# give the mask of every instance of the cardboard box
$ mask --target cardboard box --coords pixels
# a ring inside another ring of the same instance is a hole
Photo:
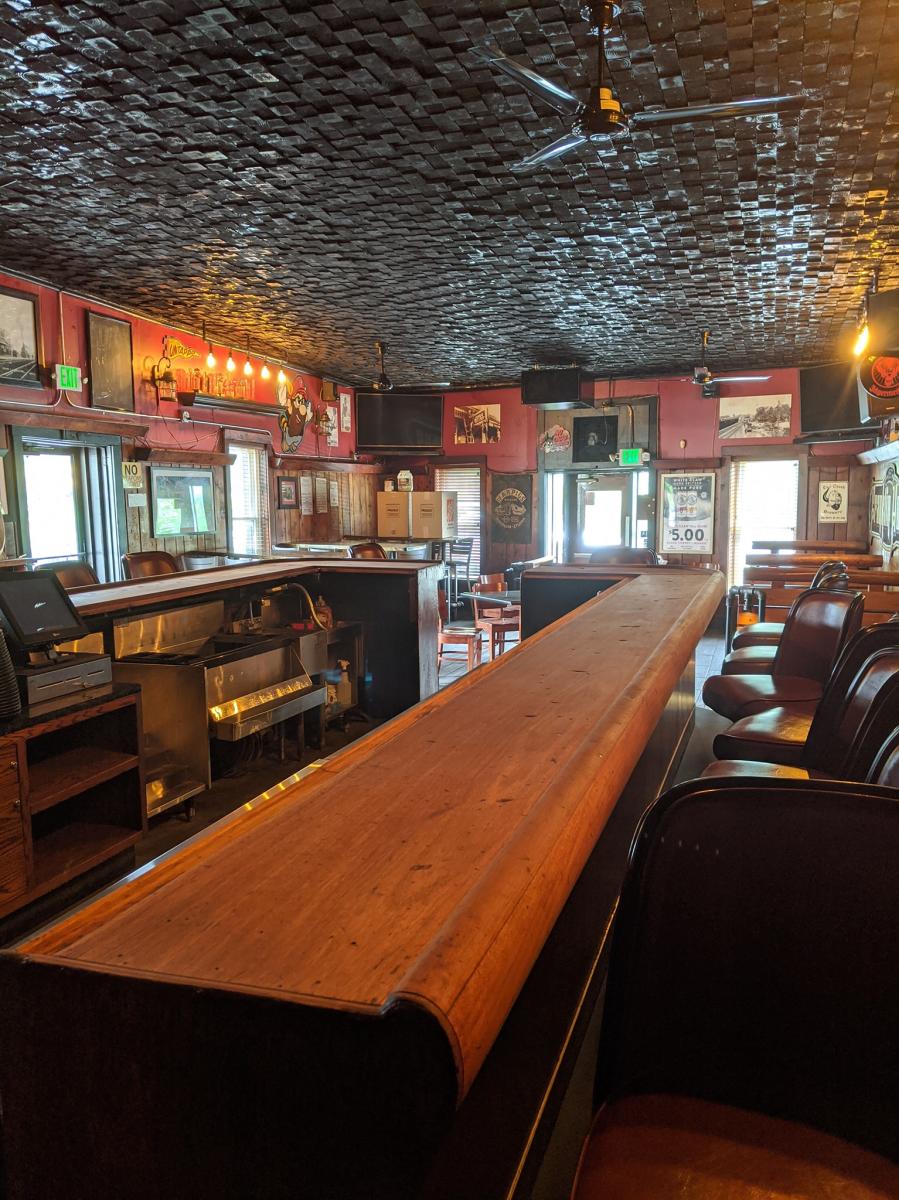
[[[378,492],[377,497],[377,529],[378,537],[409,537],[411,525],[411,506],[412,494],[404,492]]]
[[[451,539],[458,537],[457,508],[457,492],[413,492],[411,497],[412,501],[412,538]]]

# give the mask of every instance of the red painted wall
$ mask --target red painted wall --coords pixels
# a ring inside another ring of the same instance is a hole
[[[146,441],[152,446],[207,450],[218,449],[219,430],[199,422],[210,421],[231,427],[263,429],[271,433],[276,454],[281,447],[281,432],[275,415],[235,412],[224,409],[194,409],[195,423],[183,424],[180,420],[181,405],[167,400],[157,402],[156,389],[150,381],[150,371],[163,353],[163,339],[168,333],[196,353],[195,357],[173,359],[172,368],[179,380],[179,390],[190,390],[189,373],[195,366],[204,372],[208,347],[200,338],[147,319],[132,317],[113,307],[92,303],[0,273],[0,286],[39,296],[41,359],[49,367],[58,362],[80,366],[84,375],[90,375],[87,336],[87,311],[130,320],[132,327],[135,413],[152,418]],[[300,447],[294,452],[297,457],[348,458],[356,447],[353,433],[338,433],[338,446],[329,448],[308,423]],[[250,355],[254,367],[252,401],[264,406],[277,404],[277,367],[273,367],[270,380],[260,378],[262,360]],[[51,406],[56,398],[55,390],[0,386],[0,399],[26,405],[42,403]],[[322,382],[319,377],[288,369],[287,374],[292,387],[302,382],[315,407],[320,403]],[[89,387],[81,395],[69,393],[69,403],[89,408]],[[241,381],[245,354],[237,347],[233,348],[237,369],[233,377]],[[213,346],[222,375],[229,347]],[[65,412],[67,405],[63,400],[59,408]]]
[[[446,392],[444,407],[444,455],[465,459],[486,454],[487,469],[497,471],[536,470],[536,411],[521,405],[519,387]],[[501,410],[500,439],[498,443],[478,444],[455,444],[455,407],[498,405]]]

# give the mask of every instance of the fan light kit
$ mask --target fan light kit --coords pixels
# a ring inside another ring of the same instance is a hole
[[[562,115],[573,119],[569,132],[511,167],[513,172],[525,172],[550,162],[588,144],[602,144],[611,136],[620,136],[629,128],[637,130],[794,110],[804,106],[804,97],[795,95],[745,98],[719,103],[702,104],[679,108],[648,110],[627,115],[603,79],[605,65],[604,40],[620,10],[619,4],[610,2],[594,2],[582,8],[581,13],[590,23],[592,33],[598,37],[597,86],[585,104],[568,90],[509,58],[492,46],[483,44],[473,47],[473,52],[483,61],[522,85],[533,96],[544,101]]]
[[[690,382],[703,389],[702,395],[707,398],[712,398],[718,395],[718,385],[724,383],[764,382],[770,380],[770,375],[751,375],[747,374],[729,375],[715,375],[706,364],[706,355],[711,332],[707,329],[703,329],[701,335],[701,347],[700,364],[693,368],[692,378],[681,378],[680,382]]]

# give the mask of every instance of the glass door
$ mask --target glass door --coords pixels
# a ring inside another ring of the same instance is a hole
[[[35,559],[52,561],[85,556],[87,548],[84,540],[78,500],[81,492],[80,452],[76,450],[26,450],[23,458],[25,491],[27,506],[27,530],[30,555]]]
[[[589,553],[601,547],[629,546],[632,526],[632,477],[630,473],[610,473],[601,475],[577,478],[575,496],[576,516],[572,550],[576,553]]]

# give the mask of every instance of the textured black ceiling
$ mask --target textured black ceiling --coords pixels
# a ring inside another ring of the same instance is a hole
[[[196,329],[203,318],[222,335],[239,342],[247,331],[274,353],[344,377],[370,377],[376,335],[391,343],[387,369],[398,381],[512,376],[526,363],[576,360],[600,372],[681,369],[695,361],[700,326],[713,329],[711,361],[716,368],[826,361],[840,354],[874,266],[884,283],[898,285],[899,0],[627,0],[606,49],[615,91],[627,110],[801,90],[810,96],[807,111],[637,134],[524,177],[509,174],[508,165],[566,130],[564,120],[471,56],[471,44],[491,35],[504,51],[574,89],[586,88],[594,70],[592,43],[577,5],[493,0],[340,0],[319,4],[209,0],[135,0],[59,4],[11,0],[0,13],[0,262]]]

